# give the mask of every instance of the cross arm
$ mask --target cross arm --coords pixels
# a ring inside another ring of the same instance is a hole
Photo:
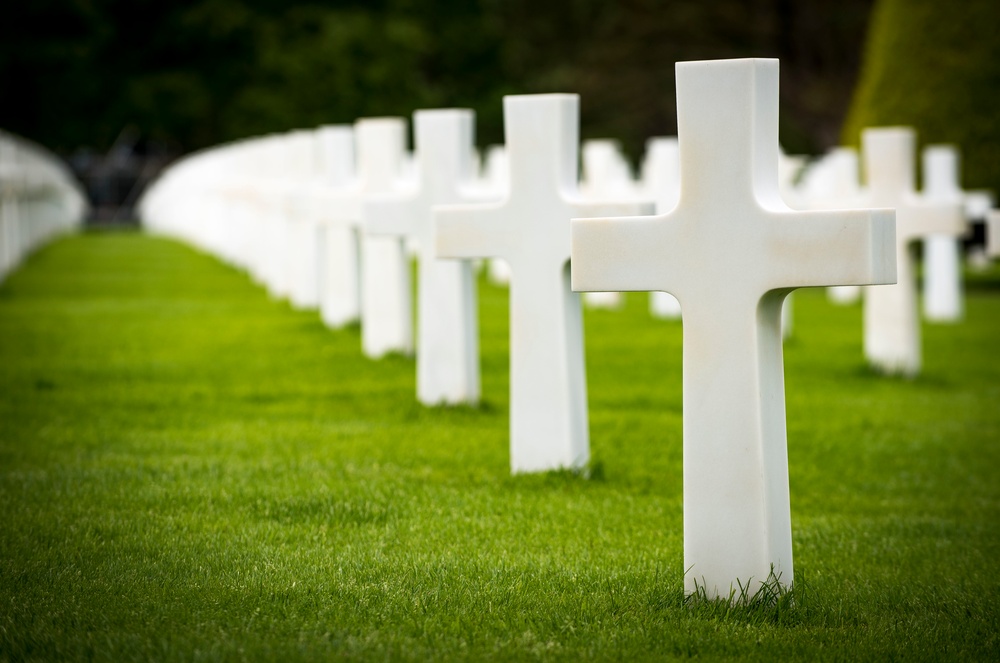
[[[844,285],[876,285],[897,283],[896,268],[895,211],[890,209],[863,209],[861,210],[789,212],[773,214],[765,225],[760,259],[766,266],[768,289]]]
[[[901,224],[900,232],[905,234],[907,240],[937,234],[961,236],[965,234],[967,230],[962,203],[957,201],[953,203],[936,203],[920,202],[907,206],[899,211],[900,220],[906,222]]]
[[[511,230],[504,227],[504,204],[494,204],[437,205],[433,207],[433,216],[435,229],[435,248],[438,258],[474,258],[505,257],[508,252]]]
[[[653,216],[656,212],[654,202],[627,202],[594,200],[590,201],[573,203],[571,207],[574,218],[598,218]]]
[[[415,189],[397,192],[373,194],[364,197],[362,205],[363,224],[366,233],[372,235],[409,236],[415,234],[417,221],[416,217],[419,194]]]
[[[681,224],[665,216],[610,218],[577,218],[572,220],[571,259],[571,271],[572,289],[576,291],[634,291],[665,290],[677,281],[670,263],[669,254],[676,252],[682,239]]]

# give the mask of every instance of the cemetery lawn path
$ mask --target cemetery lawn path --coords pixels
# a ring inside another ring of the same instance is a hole
[[[133,233],[105,232],[68,237],[42,250],[0,286],[0,661],[301,660],[753,660],[1000,660],[1000,269],[971,276],[965,323],[924,326],[925,374],[913,381],[875,377],[862,364],[860,307],[835,307],[817,289],[795,293],[795,335],[786,345],[785,360],[796,592],[795,606],[732,608],[713,603],[685,603],[682,590],[680,323],[649,319],[646,294],[630,293],[624,311],[586,313],[592,455],[591,478],[565,473],[510,477],[507,450],[507,292],[482,282],[480,289],[484,406],[426,409],[415,404],[412,358],[363,359],[358,329],[328,331],[313,314],[271,300],[242,274],[177,243]]]

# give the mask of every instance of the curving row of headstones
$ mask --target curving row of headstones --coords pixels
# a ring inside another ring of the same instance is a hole
[[[0,281],[20,265],[26,256],[41,245],[61,234],[79,227],[82,223],[89,207],[84,193],[63,162],[40,146],[20,137],[0,130]]]
[[[872,130],[864,135],[868,188],[837,182],[855,193],[792,201],[794,161],[781,159],[777,138],[778,62],[760,59],[677,63],[678,139],[651,140],[642,171],[644,186],[634,185],[613,144],[593,143],[584,148],[584,180],[578,179],[578,97],[569,93],[504,97],[505,145],[475,168],[472,112],[465,110],[424,110],[414,113],[414,155],[406,154],[404,120],[386,118],[250,140],[196,154],[172,168],[149,191],[139,206],[147,228],[184,238],[247,270],[273,293],[303,307],[315,306],[332,328],[360,319],[364,354],[373,357],[412,350],[408,246],[418,262],[417,350],[418,398],[423,404],[474,403],[480,397],[473,260],[503,260],[490,273],[510,281],[510,463],[514,473],[584,467],[590,458],[580,292],[671,292],[650,302],[655,313],[684,310],[684,507],[686,588],[726,596],[734,585],[765,582],[773,572],[784,586],[793,582],[782,362],[782,304],[796,287],[877,285],[865,300],[866,353],[873,364],[887,372],[915,373],[919,368],[919,325],[911,244],[928,233],[956,235],[964,229],[958,204],[919,201],[913,187],[913,134],[904,130]]]

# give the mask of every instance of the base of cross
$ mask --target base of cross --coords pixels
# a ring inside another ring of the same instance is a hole
[[[728,594],[724,594],[716,589],[709,590],[708,582],[686,573],[685,582],[686,588],[685,603],[689,605],[704,602],[721,602],[731,606],[750,608],[779,608],[790,607],[796,603],[796,594],[795,587],[790,579],[783,578],[783,574],[772,565],[769,574],[762,580],[750,577],[744,581],[737,579],[730,587]]]

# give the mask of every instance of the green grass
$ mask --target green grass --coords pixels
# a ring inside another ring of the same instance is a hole
[[[507,469],[507,292],[484,284],[480,289],[484,406],[430,410],[414,404],[414,366],[410,358],[362,359],[358,329],[330,332],[312,315],[270,300],[244,276],[181,245],[136,234],[85,234],[48,246],[0,287],[0,660],[485,660],[641,660],[677,658],[779,660],[999,660],[1000,649],[1000,269],[972,279],[965,324],[925,327],[925,371],[913,381],[871,375],[862,362],[860,308],[830,306],[820,290],[796,293],[795,334],[784,352],[796,577],[795,600],[738,607],[684,599],[682,585],[680,323],[649,319],[645,295],[631,294],[622,312],[588,312],[586,329],[594,477],[588,480],[570,473],[511,477]]]

